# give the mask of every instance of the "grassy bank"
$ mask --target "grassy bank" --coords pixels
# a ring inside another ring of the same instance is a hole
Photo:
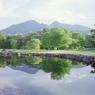
[[[30,50],[16,49],[6,49],[6,51],[2,51],[2,49],[0,49],[0,52],[9,52],[10,51],[15,52],[28,53],[49,53],[62,54],[80,54],[90,56],[95,56],[95,50],[85,50],[87,49],[79,50]]]

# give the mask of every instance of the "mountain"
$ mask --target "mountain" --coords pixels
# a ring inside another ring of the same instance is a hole
[[[11,35],[22,33],[24,35],[30,32],[36,32],[46,27],[48,25],[42,24],[40,24],[34,20],[29,20],[31,21],[27,21],[19,24],[13,25],[5,29],[1,30],[0,31],[1,32],[6,32],[6,34],[13,34]]]
[[[52,27],[61,27],[66,28],[72,31],[76,32],[80,32],[84,34],[86,34],[90,33],[91,28],[80,25],[73,25],[67,24],[63,24],[59,22],[56,21],[54,22],[50,25],[49,24],[50,29]]]
[[[90,30],[92,30],[88,27],[87,27],[80,25],[76,25],[64,24],[56,21],[49,25],[44,24],[40,24],[34,20],[29,20],[31,21],[27,21],[19,24],[16,24],[2,30],[0,30],[0,32],[6,32],[6,34],[13,34],[11,35],[22,33],[24,35],[28,34],[30,32],[36,32],[40,30],[45,28],[46,27],[52,28],[53,27],[61,27],[66,28],[72,31],[76,32],[80,32],[84,34],[86,34],[90,33]]]

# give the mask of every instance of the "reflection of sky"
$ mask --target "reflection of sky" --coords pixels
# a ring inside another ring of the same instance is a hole
[[[21,89],[19,88],[26,90],[24,91],[28,91],[32,93],[33,92],[37,94],[35,95],[95,95],[95,89],[94,91],[95,85],[94,74],[90,74],[90,71],[93,70],[90,66],[86,66],[88,67],[79,68],[75,69],[76,68],[72,68],[71,71],[70,75],[66,75],[63,79],[58,81],[56,80],[51,80],[50,75],[50,73],[47,73],[47,74],[40,70],[40,71],[35,74],[28,74],[21,71],[13,70],[11,68],[7,67],[3,69],[2,67],[0,70],[0,88],[3,89],[8,87],[13,88],[17,88]]]

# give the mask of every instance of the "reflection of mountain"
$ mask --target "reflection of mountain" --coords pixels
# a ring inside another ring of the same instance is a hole
[[[29,67],[24,64],[23,65],[22,67],[9,67],[15,70],[19,70],[30,74],[35,74],[40,70],[38,69],[29,69]]]
[[[73,68],[77,69],[78,68],[82,68],[86,66],[87,65],[82,65],[78,66],[74,66]]]

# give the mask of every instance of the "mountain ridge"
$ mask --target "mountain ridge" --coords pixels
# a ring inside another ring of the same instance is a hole
[[[76,32],[80,32],[84,34],[86,34],[90,33],[91,28],[80,25],[73,25],[61,23],[57,21],[54,22],[49,25],[45,24],[41,24],[34,20],[28,20],[30,21],[26,21],[18,24],[11,25],[10,27],[0,30],[0,32],[5,32],[7,34],[13,34],[11,35],[22,33],[24,35],[28,34],[30,32],[36,32],[41,30],[47,27],[49,28],[56,27],[61,27],[66,28],[72,31]]]

